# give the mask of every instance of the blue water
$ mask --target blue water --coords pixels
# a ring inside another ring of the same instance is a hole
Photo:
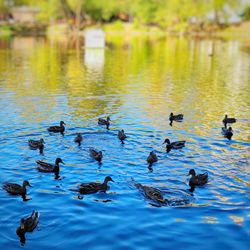
[[[91,249],[249,249],[250,239],[250,180],[249,176],[250,116],[249,90],[250,84],[250,49],[243,43],[235,41],[198,41],[182,39],[172,39],[160,41],[136,40],[131,42],[130,46],[113,42],[114,46],[104,51],[91,51],[77,50],[68,44],[50,41],[43,38],[15,38],[0,42],[0,184],[7,181],[21,184],[23,180],[29,180],[33,187],[28,188],[28,201],[24,202],[21,197],[11,196],[0,188],[0,249]],[[109,174],[114,180],[107,193],[80,196],[71,190],[82,182],[101,181]],[[31,213],[33,209],[40,212],[39,226],[31,233],[26,233],[26,244],[22,246],[15,232],[21,218]],[[170,206],[159,206],[148,199],[134,186],[135,182],[159,188],[166,198],[177,200]],[[53,163],[56,157],[61,157],[66,165],[61,165],[60,180],[55,180],[53,174],[38,173],[35,160],[43,160]],[[209,172],[209,183],[190,194],[187,173],[193,167],[198,173]],[[221,135],[222,118],[227,114],[238,119],[232,126],[235,133],[230,142]],[[186,140],[186,147],[166,154],[163,142],[165,138],[176,140]],[[44,156],[28,148],[28,139],[45,139]],[[46,130],[49,126],[58,125],[62,119],[67,124],[64,137],[60,134],[50,135]],[[90,146],[103,151],[103,162],[100,166],[88,154]],[[184,122],[169,126],[168,116],[171,111],[184,114]],[[153,165],[153,171],[148,170],[146,160],[148,155],[153,149],[160,160]],[[111,116],[111,125],[109,131],[97,124],[97,118]],[[123,146],[118,140],[117,132],[123,128],[128,136]],[[79,148],[73,141],[79,131],[85,139]],[[213,58],[208,56],[213,45],[215,49]]]

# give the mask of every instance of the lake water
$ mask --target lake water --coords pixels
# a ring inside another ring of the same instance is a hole
[[[250,46],[240,41],[189,40],[184,38],[153,40],[135,38],[130,40],[119,38],[110,39],[108,48],[104,50],[85,50],[71,41],[54,41],[43,38],[18,37],[0,40],[0,185],[7,181],[21,184],[23,180],[29,180],[33,187],[28,188],[28,201],[24,202],[21,197],[11,196],[0,188],[0,249],[157,249],[250,249],[250,170],[249,166],[250,126]],[[109,174],[114,180],[107,193],[80,196],[71,190],[82,182],[101,181]],[[15,231],[21,218],[31,213],[33,209],[40,211],[40,223],[33,233],[27,233],[25,246],[21,246]],[[135,186],[136,182],[161,189],[165,197],[176,201],[170,206],[159,206],[145,197]],[[61,168],[61,179],[55,180],[53,174],[38,173],[35,160],[43,160],[53,163],[56,157],[61,157],[65,163]],[[189,192],[187,173],[192,167],[199,173],[208,171],[210,181],[204,187],[196,188],[193,193]],[[233,124],[234,136],[230,142],[221,135],[222,120],[225,114],[237,118],[237,123]],[[186,140],[186,147],[181,150],[174,150],[167,154],[163,142],[166,137],[171,141]],[[42,138],[46,141],[44,155],[29,149],[27,140]],[[65,134],[50,135],[46,129],[52,125],[58,125],[61,119],[67,124]],[[90,146],[103,151],[103,164],[99,165],[88,154]],[[169,126],[169,112],[184,113],[184,122]],[[146,161],[148,155],[154,149],[160,161],[153,165],[153,171],[149,171]],[[110,115],[111,125],[109,131],[97,124],[97,118]],[[116,132],[123,128],[128,136],[123,146],[119,141]],[[77,132],[82,133],[84,140],[80,148],[73,141]]]

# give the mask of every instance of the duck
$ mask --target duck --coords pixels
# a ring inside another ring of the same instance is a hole
[[[228,129],[224,127],[222,127],[222,133],[224,136],[225,137],[230,140],[231,140],[232,136],[233,136],[233,132],[232,127],[229,127]]]
[[[187,176],[191,175],[191,177],[189,181],[189,186],[193,187],[196,186],[200,186],[205,185],[208,181],[208,174],[207,172],[200,174],[196,175],[196,173],[194,169],[190,169],[188,174]]]
[[[179,114],[175,115],[171,112],[169,118],[170,122],[170,126],[172,126],[173,121],[179,122],[183,121],[183,116],[184,118],[183,114]]]
[[[114,181],[110,176],[106,176],[103,182],[103,183],[92,182],[88,183],[83,183],[79,185],[79,189],[78,192],[82,194],[92,194],[100,191],[101,192],[106,192],[109,187],[108,184],[109,181],[114,182]]]
[[[124,141],[126,138],[127,137],[123,129],[119,131],[118,132],[118,137],[122,144],[124,144]]]
[[[111,121],[109,115],[106,120],[102,118],[99,118],[98,120],[98,124],[101,125],[106,125],[107,130],[109,130],[110,122]]]
[[[103,156],[102,151],[99,151],[99,152],[94,149],[90,148],[92,149],[89,149],[90,156],[100,163],[101,163]]]
[[[31,232],[36,228],[39,221],[39,213],[36,211],[34,209],[30,216],[26,217],[27,218],[22,218],[20,221],[20,225],[16,230],[16,234],[19,236],[21,243],[25,243],[25,233],[27,232]]]
[[[29,145],[31,149],[38,149],[40,150],[40,154],[44,153],[43,152],[44,146],[45,143],[43,138],[39,139],[41,140],[30,140],[28,141],[28,145]]]
[[[147,162],[149,165],[149,169],[153,164],[154,163],[158,161],[158,158],[156,154],[155,154],[152,150],[147,158]]]
[[[20,195],[24,197],[25,197],[27,192],[26,188],[27,186],[31,187],[30,183],[28,182],[30,181],[24,180],[22,185],[17,184],[13,183],[6,183],[3,185],[3,189],[7,191],[9,193],[15,195]]]
[[[78,133],[74,140],[74,142],[78,143],[78,146],[80,146],[83,139],[82,135],[79,133]]]
[[[59,163],[65,164],[64,163],[61,158],[56,158],[55,163],[54,165],[49,163],[43,162],[45,161],[41,161],[39,160],[35,162],[39,165],[37,168],[39,172],[50,173],[54,173],[56,178],[59,178],[59,171],[60,173]]]
[[[170,143],[170,140],[169,139],[165,139],[165,142],[164,140],[163,144],[166,143],[167,143],[166,146],[167,153],[168,153],[173,149],[180,149],[184,147],[185,147],[185,145],[186,141],[178,141]]]
[[[226,114],[224,119],[222,121],[224,125],[225,128],[227,128],[227,124],[230,123],[231,124],[232,123],[236,123],[236,119],[234,118],[229,118],[227,114]]]
[[[64,133],[65,129],[64,125],[67,125],[62,121],[60,121],[60,126],[52,126],[47,129],[49,132],[53,132],[56,133],[61,132],[59,133]]]
[[[163,196],[163,193],[159,189],[149,186],[143,185],[139,183],[136,183],[135,185],[138,189],[142,190],[145,196],[150,199],[157,202],[163,203],[167,202],[166,201]]]

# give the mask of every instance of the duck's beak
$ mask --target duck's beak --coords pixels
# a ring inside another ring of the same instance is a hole
[[[116,181],[114,181],[111,177],[111,181],[114,182]]]
[[[32,185],[28,184],[29,187],[32,187]]]
[[[62,161],[61,162],[62,164],[66,164]]]
[[[189,173],[185,176],[189,176],[191,174]]]

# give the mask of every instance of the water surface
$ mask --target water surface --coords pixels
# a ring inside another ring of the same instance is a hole
[[[249,131],[250,117],[249,89],[250,85],[250,49],[245,44],[235,41],[188,40],[183,38],[158,40],[134,39],[127,41],[112,38],[106,50],[86,50],[64,41],[53,41],[42,38],[17,37],[10,40],[0,40],[0,153],[1,185],[7,181],[19,183],[26,179],[34,186],[28,190],[29,201],[23,202],[21,197],[14,197],[0,189],[0,249],[20,249],[20,243],[15,231],[20,219],[34,209],[40,211],[40,223],[35,231],[26,235],[25,249],[78,249],[82,248],[105,249],[245,249],[250,245],[249,158],[250,135]],[[80,182],[102,181],[109,174],[115,181],[106,193],[82,196],[72,191]],[[160,188],[166,198],[186,201],[167,206],[157,206],[133,186],[135,182]],[[53,163],[56,157],[61,157],[65,163],[61,168],[61,180],[55,180],[53,175],[40,173],[36,169],[36,160],[43,160]],[[198,172],[209,171],[209,183],[190,194],[187,173],[192,167]],[[238,119],[233,125],[234,135],[230,142],[221,135],[222,118],[227,114]],[[163,142],[165,138],[187,141],[185,148],[166,154]],[[27,140],[45,138],[44,156],[28,148]],[[62,120],[67,124],[65,135],[51,135],[46,131],[47,127],[58,124]],[[103,164],[99,165],[89,157],[88,150],[91,146],[104,152]],[[153,149],[160,158],[151,171],[147,169],[146,158]],[[184,122],[169,126],[168,116],[171,112],[184,114]],[[97,125],[97,118],[111,116],[110,131]],[[117,139],[117,132],[123,128],[128,136],[123,146]],[[84,141],[79,148],[73,141],[77,132],[83,133]]]

